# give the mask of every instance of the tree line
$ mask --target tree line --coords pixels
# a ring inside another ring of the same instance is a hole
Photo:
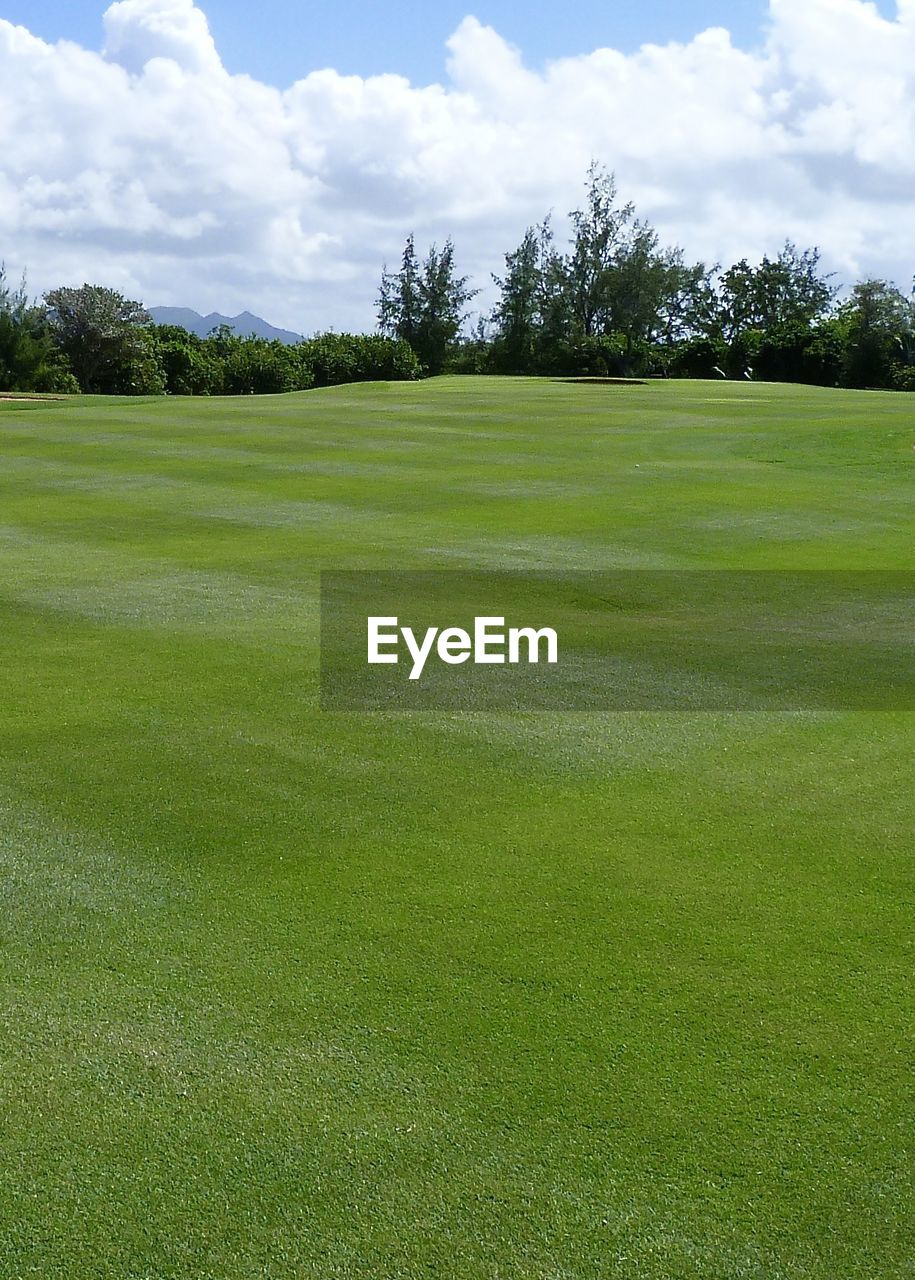
[[[12,289],[0,267],[0,391],[134,395],[232,395],[277,393],[359,381],[415,379],[422,374],[419,360],[407,341],[381,335],[326,333],[290,346],[276,340],[238,336],[226,325],[202,338],[176,325],[155,325],[141,304],[128,299],[113,289],[90,285],[52,290],[40,303],[29,303],[24,284]]]
[[[398,271],[383,270],[377,305],[380,332],[406,340],[426,371],[548,375],[731,377],[851,387],[915,390],[915,296],[906,296],[891,282],[875,279],[859,281],[843,299],[831,277],[823,273],[818,248],[800,250],[788,241],[778,255],[754,265],[744,259],[725,269],[687,262],[681,249],[663,246],[655,229],[619,198],[613,174],[594,163],[588,172],[584,205],[570,213],[570,242],[560,249],[549,217],[526,231],[518,247],[505,255],[503,273],[493,277],[500,297],[472,334],[462,333],[466,308],[476,292],[455,268],[452,241],[419,259],[412,235],[407,241]]]
[[[550,217],[527,229],[519,245],[505,255],[495,307],[467,333],[467,308],[479,291],[457,270],[452,240],[419,256],[413,235],[408,238],[397,270],[381,272],[376,335],[325,333],[294,345],[237,335],[224,326],[203,339],[176,325],[155,325],[141,304],[95,284],[51,290],[40,302],[29,302],[24,284],[13,289],[0,266],[0,391],[202,395],[274,393],[355,381],[411,379],[445,372],[578,376],[644,376],[748,378],[862,388],[915,390],[915,299],[884,279],[860,280],[845,297],[821,268],[820,250],[787,243],[778,255],[754,265],[744,259],[726,268],[687,261],[681,249],[663,245],[655,229],[619,198],[614,175],[596,163],[589,168],[582,207],[571,212],[568,243],[560,247]]]

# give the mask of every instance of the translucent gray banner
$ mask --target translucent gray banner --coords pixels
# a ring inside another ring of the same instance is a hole
[[[323,709],[342,711],[565,711],[832,709],[915,709],[915,573],[904,571],[722,571],[472,572],[404,572],[333,571],[321,576],[321,700]]]

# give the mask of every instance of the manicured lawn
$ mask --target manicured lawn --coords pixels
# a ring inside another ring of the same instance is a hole
[[[442,379],[422,384],[341,388],[271,399],[0,403],[0,1277],[105,1280],[414,1280],[892,1280],[913,1274],[911,1128],[913,715],[912,711],[368,716],[318,710],[318,570],[334,568],[656,568],[915,569],[915,396],[682,382],[614,389],[528,380]]]

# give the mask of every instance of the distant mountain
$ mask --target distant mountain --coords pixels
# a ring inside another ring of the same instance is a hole
[[[201,337],[205,337],[214,329],[222,325],[230,326],[239,337],[253,336],[269,340],[278,340],[287,344],[293,344],[302,340],[302,335],[272,326],[262,319],[246,311],[235,317],[230,317],[215,313],[204,316],[189,308],[173,307],[152,307],[147,309],[155,323],[178,325]]]

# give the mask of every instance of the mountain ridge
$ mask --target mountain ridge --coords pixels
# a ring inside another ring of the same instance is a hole
[[[204,316],[190,308],[162,306],[146,308],[154,323],[177,325],[200,337],[206,337],[213,329],[226,324],[240,337],[252,336],[269,340],[278,340],[288,345],[301,342],[303,335],[274,326],[247,310],[234,317],[227,316],[214,312]]]

